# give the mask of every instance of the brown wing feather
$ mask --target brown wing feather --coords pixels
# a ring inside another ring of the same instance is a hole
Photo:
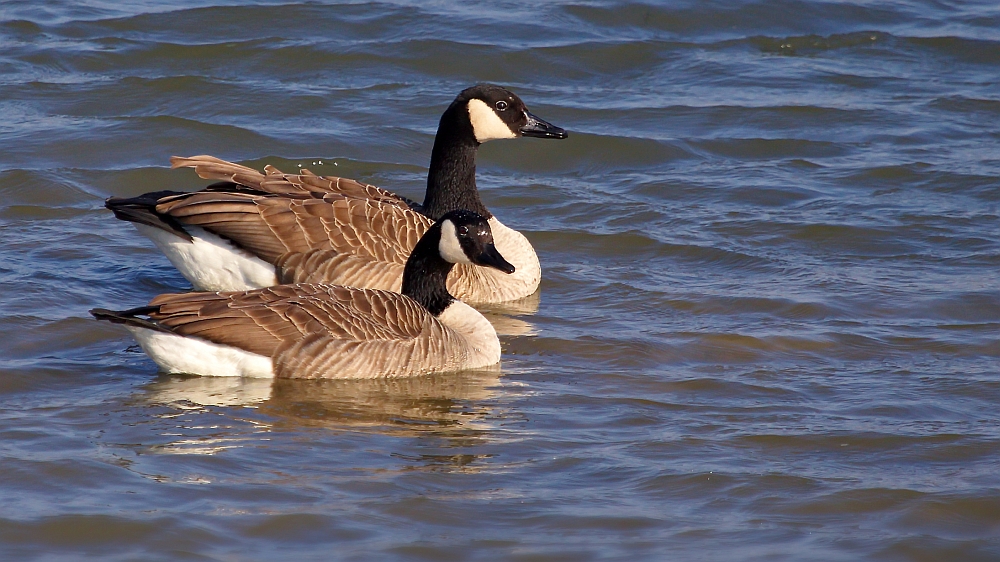
[[[257,188],[265,178],[264,174],[251,168],[223,160],[207,155],[200,155],[191,157],[181,157],[175,156],[171,157],[171,168],[190,167],[195,168],[196,173],[202,178],[232,182],[251,187]]]
[[[304,253],[289,253],[280,257],[276,264],[281,274],[278,280],[282,283],[327,283],[350,286],[363,286],[369,288],[400,292],[401,286],[403,264],[380,262],[364,257],[338,253],[331,250],[312,250]]]
[[[383,341],[367,340],[363,341],[335,339],[320,333],[311,334],[278,350],[274,358],[275,373],[278,377],[301,378],[337,378],[347,376],[390,377],[456,370],[467,360],[467,351],[463,346],[459,336],[428,314],[427,321],[423,323],[423,331],[419,336],[403,340]]]
[[[267,198],[257,195],[233,192],[202,191],[166,198],[158,203],[156,208],[157,212],[169,215],[183,224],[201,227],[230,240],[246,250],[259,256],[266,261],[273,262],[279,256],[295,248],[304,249],[301,245],[295,246],[296,239],[292,237],[282,238],[261,215],[259,201]]]
[[[417,241],[431,227],[431,220],[413,211],[397,206],[378,202],[327,195],[323,200],[293,201],[270,199],[260,204],[263,219],[289,250],[283,256],[267,260],[279,266],[283,282],[317,282],[397,290],[403,266]]]
[[[327,231],[339,231],[350,244],[342,247],[333,244],[332,249],[344,253],[367,256],[377,261],[404,264],[416,243],[432,224],[430,219],[409,209],[376,201],[344,199],[334,202],[335,220],[325,223]],[[330,236],[331,241],[339,241],[338,237]],[[328,196],[325,201],[330,202]]]
[[[169,294],[156,297],[150,304],[160,308],[149,317],[173,332],[243,349],[260,355],[273,356],[280,348],[287,347],[309,335],[320,334],[326,339],[345,342],[395,342],[413,339],[425,331],[428,322],[437,322],[429,313],[413,300],[398,294],[383,291],[324,285],[298,284],[241,292]]]
[[[156,211],[168,214],[183,223],[202,227],[228,239],[281,269],[280,278],[288,282],[320,282],[398,290],[404,264],[415,244],[433,222],[411,208],[413,202],[380,188],[344,178],[318,176],[306,170],[296,175],[282,173],[274,167],[265,167],[265,174],[208,155],[187,158],[172,157],[172,167],[192,167],[202,178],[236,182],[265,192],[269,195],[236,192],[208,191],[168,197],[160,202]]]
[[[319,176],[304,168],[300,174],[286,174],[272,166],[266,166],[264,174],[254,169],[207,155],[201,155],[190,157],[171,157],[171,167],[175,169],[183,167],[194,168],[196,173],[204,179],[229,181],[278,195],[300,195],[312,193],[319,194],[332,193],[347,197],[375,200],[408,208],[419,206],[411,200],[375,186],[361,183],[351,179],[332,176]]]

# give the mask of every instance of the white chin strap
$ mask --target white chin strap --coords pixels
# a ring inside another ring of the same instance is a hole
[[[451,220],[445,220],[441,222],[441,235],[439,243],[439,252],[442,258],[451,263],[461,263],[470,264],[472,263],[466,255],[459,242],[456,232],[456,228],[454,224]]]

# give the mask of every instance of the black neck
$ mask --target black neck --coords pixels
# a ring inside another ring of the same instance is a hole
[[[430,235],[431,230],[418,241],[404,267],[401,293],[416,300],[436,317],[456,299],[448,292],[446,284],[447,277],[454,264],[443,259],[440,255],[438,247],[440,239],[440,228],[437,224],[431,229],[437,229],[437,236]]]
[[[467,114],[467,104],[455,101],[442,116],[432,152],[425,197],[422,212],[435,221],[448,212],[461,209],[473,211],[487,218],[492,217],[480,199],[476,184],[476,171],[475,158],[479,146]]]

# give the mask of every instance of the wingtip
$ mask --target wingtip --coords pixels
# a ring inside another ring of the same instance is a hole
[[[133,326],[170,333],[170,330],[153,321],[137,317],[137,315],[146,315],[159,310],[159,306],[144,306],[122,311],[117,311],[101,308],[93,308],[88,311],[96,320],[102,320],[117,324],[122,324],[128,326]]]
[[[104,319],[109,316],[113,316],[114,312],[110,310],[101,308],[93,308],[88,311],[94,318],[99,320]]]

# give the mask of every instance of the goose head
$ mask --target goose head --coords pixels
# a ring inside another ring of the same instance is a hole
[[[492,232],[486,218],[474,212],[466,210],[449,211],[423,235],[414,248],[404,268],[401,292],[419,303],[437,317],[456,299],[447,292],[447,276],[456,263],[471,264],[494,268],[509,274],[515,271],[515,267],[505,260],[495,247]]]
[[[524,103],[517,95],[502,87],[489,84],[481,84],[463,90],[442,114],[435,139],[428,171],[427,190],[420,212],[437,221],[448,211],[463,209],[474,211],[488,218],[492,216],[481,201],[476,188],[475,173],[476,169],[475,160],[479,145],[490,140],[528,137],[563,139],[567,137],[566,131],[530,113]]]
[[[515,271],[515,267],[505,260],[495,247],[492,232],[487,219],[471,211],[460,210],[448,213],[439,221],[440,233],[438,249],[442,258],[451,263],[463,263],[491,267],[509,274]]]
[[[530,113],[522,100],[515,94],[500,86],[488,84],[481,84],[469,88],[460,93],[452,105],[464,108],[475,141],[480,144],[491,140],[516,138],[522,136],[555,139],[564,139],[568,136],[565,130],[550,123]]]

